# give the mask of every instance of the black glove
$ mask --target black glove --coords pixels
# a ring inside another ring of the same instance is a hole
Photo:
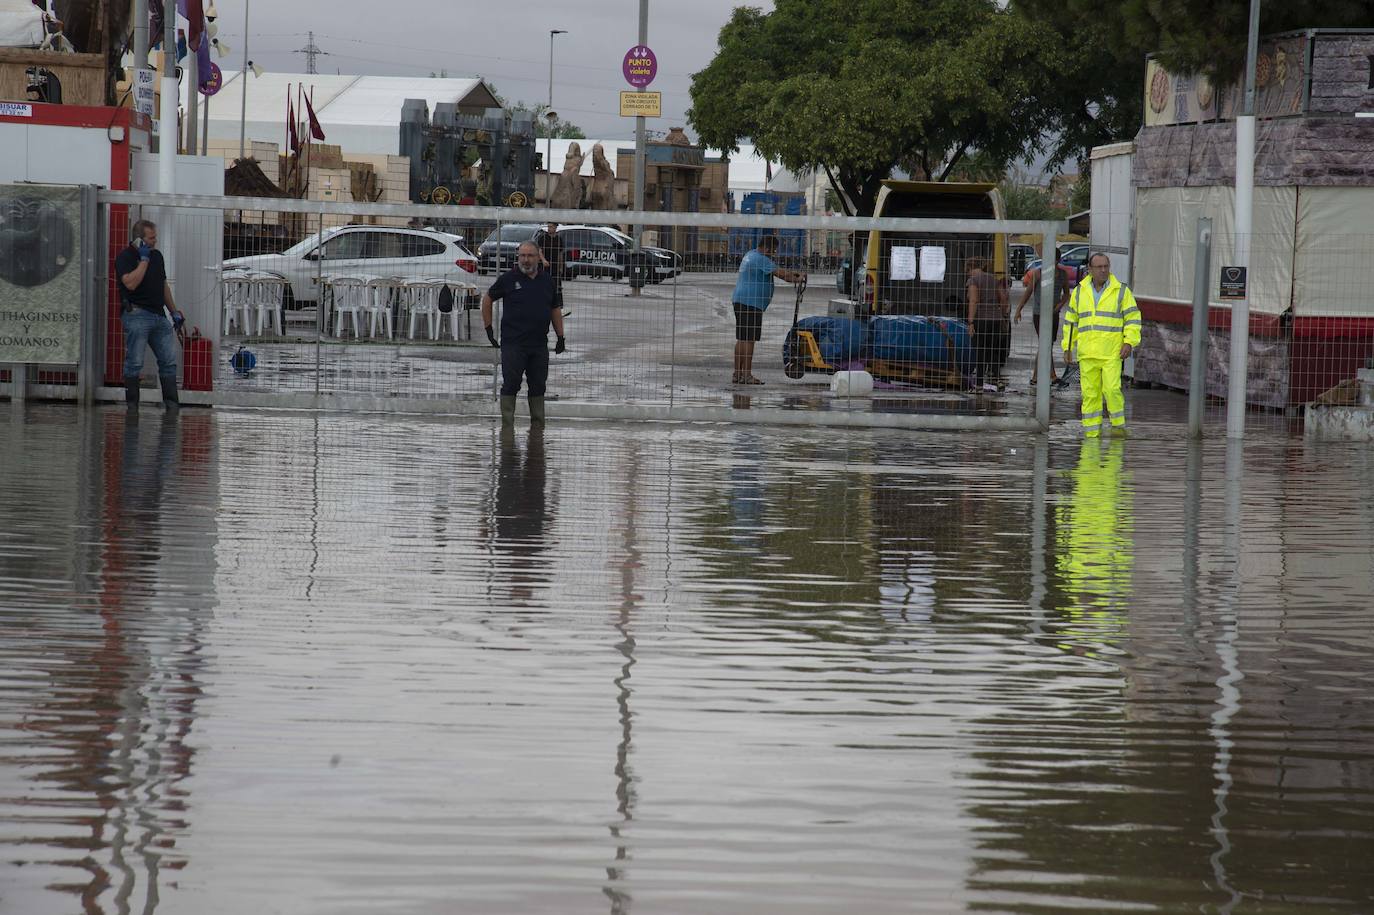
[[[558,336],[556,339],[556,344],[554,350],[554,354],[561,354],[565,352],[566,348],[566,341],[564,336]]]
[[[491,325],[486,325],[485,328],[486,335],[492,347],[499,348],[499,343],[496,338],[493,329]]]

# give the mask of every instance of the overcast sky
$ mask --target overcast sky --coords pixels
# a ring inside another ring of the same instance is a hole
[[[306,72],[305,55],[291,52],[306,45],[308,31],[315,31],[315,44],[329,54],[316,58],[319,73],[419,76],[445,71],[449,77],[482,76],[506,99],[542,103],[548,96],[549,29],[560,28],[569,32],[554,38],[554,110],[596,139],[633,138],[633,119],[618,117],[618,91],[629,88],[621,72],[622,56],[637,42],[638,0],[530,0],[495,2],[464,0],[406,0],[397,3],[372,0],[258,0],[250,6],[249,56],[265,69],[277,72]],[[663,92],[663,118],[648,120],[650,130],[687,125],[684,114],[689,105],[690,74],[706,66],[714,55],[718,31],[739,4],[772,9],[771,0],[649,0],[648,42],[659,62],[657,77],[649,88]],[[218,62],[223,69],[238,69],[242,64],[244,0],[216,0],[220,40],[227,42],[232,52]]]

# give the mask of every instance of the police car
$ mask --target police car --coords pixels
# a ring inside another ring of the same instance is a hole
[[[582,277],[618,280],[626,278],[634,245],[632,237],[614,228],[585,225],[559,226],[558,235],[563,244],[565,257],[565,277],[569,279]],[[658,283],[682,273],[681,257],[667,249],[644,245],[642,250],[650,268],[649,282]]]

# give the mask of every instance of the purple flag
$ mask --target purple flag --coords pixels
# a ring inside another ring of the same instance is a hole
[[[195,50],[197,58],[198,87],[203,93],[211,79],[211,66],[210,43],[205,36],[205,24],[202,0],[177,0],[178,12],[187,19],[190,26],[188,30],[188,45]]]

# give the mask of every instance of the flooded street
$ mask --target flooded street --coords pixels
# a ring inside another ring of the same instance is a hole
[[[135,425],[118,409],[29,404],[0,412],[0,913],[676,913],[1056,911],[1318,912],[1374,909],[1374,451],[1258,430],[1239,453],[1217,437],[1191,448],[1175,420],[1151,422],[1147,403],[1133,414],[1130,439],[1083,443],[1067,425],[1046,436],[563,421],[504,434],[489,420],[189,410],[176,422],[148,407]]]

